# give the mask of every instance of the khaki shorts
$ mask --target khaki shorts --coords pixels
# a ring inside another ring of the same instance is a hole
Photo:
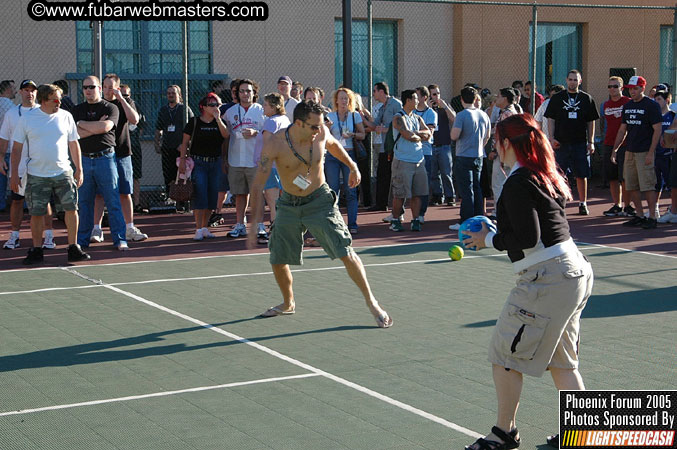
[[[645,159],[648,152],[644,152],[636,153],[626,150],[623,171],[623,175],[626,190],[643,192],[650,191],[654,191],[656,186],[656,175],[653,162],[649,165],[645,165]]]
[[[64,211],[76,211],[78,208],[78,191],[72,173],[68,172],[54,177],[39,177],[28,174],[26,184],[25,198],[28,205],[30,215],[35,216],[42,216],[47,214],[47,207],[53,194],[58,202],[60,202]]]
[[[409,199],[413,196],[423,196],[428,195],[429,191],[428,184],[428,176],[425,168],[424,161],[417,163],[403,162],[393,157],[392,165],[391,186],[392,197]]]
[[[248,168],[250,167],[228,167],[228,178],[231,195],[240,195],[249,194],[252,185],[257,171],[256,167]]]
[[[272,226],[269,243],[270,257],[270,264],[285,264],[298,265],[302,264],[303,236],[309,230],[331,259],[346,257],[352,250],[352,241],[350,233],[343,219],[337,206],[337,196],[325,183],[307,196],[303,197],[291,195],[283,191],[276,203],[276,218]]]
[[[580,252],[576,251],[536,264],[521,272],[515,288],[510,293],[494,330],[489,349],[489,361],[500,366],[512,369],[531,376],[539,377],[550,367],[565,369],[574,369],[578,367],[578,350],[580,326],[580,316],[592,291],[593,275],[591,265]]]

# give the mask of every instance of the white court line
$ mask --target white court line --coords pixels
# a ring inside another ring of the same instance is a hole
[[[106,286],[122,286],[172,282],[181,281],[188,281],[232,278],[267,275],[273,275],[272,271],[265,272],[243,273],[193,277],[173,278],[148,280],[129,282],[107,283]],[[66,287],[54,287],[20,291],[0,292],[0,296],[5,295],[10,295],[67,290],[88,289],[102,287],[103,283],[99,280],[87,277],[88,281],[95,283],[94,285],[90,285]],[[425,260],[419,260],[382,263],[364,264],[364,267],[376,267],[445,261],[449,261],[449,257]],[[293,273],[338,270],[344,269],[344,265],[319,268],[297,269],[290,270]],[[464,257],[464,259],[499,257],[508,257],[503,253],[498,254],[486,255],[473,255]],[[61,267],[58,269],[71,272],[71,267]],[[80,266],[84,269],[90,266]]]
[[[171,278],[128,282],[109,283],[108,286],[123,286],[186,281],[206,280],[232,278],[268,275],[273,275],[272,271],[265,272],[245,273],[228,274],[196,277]],[[69,290],[88,289],[102,287],[102,283],[90,278],[87,280],[96,283],[92,285],[61,287],[55,287],[18,291],[0,292],[0,296]],[[677,258],[673,256],[658,254],[647,252],[643,252],[598,244],[584,243],[580,242],[579,245],[587,245],[591,247],[578,247],[582,251],[591,250],[599,248],[606,248],[669,258]],[[375,267],[423,263],[448,261],[448,258],[437,258],[435,259],[406,261],[383,263],[364,264],[364,267]],[[292,273],[313,272],[318,271],[339,270],[345,267],[341,265],[322,268],[296,269],[291,270]],[[464,259],[507,257],[507,253],[499,253],[490,255],[474,255],[464,256]],[[57,268],[68,272],[70,267],[63,266]],[[80,266],[84,269],[92,266]],[[246,256],[252,256],[255,254],[250,254]],[[114,263],[117,264],[126,264],[124,263]],[[56,267],[49,269],[57,269]]]
[[[265,272],[245,273],[228,274],[194,277],[172,278],[128,282],[108,283],[107,286],[123,286],[186,281],[206,280],[232,278],[255,276],[272,275],[272,271]],[[102,281],[91,278],[87,278],[87,280],[96,284],[91,285],[62,287],[55,287],[18,291],[0,292],[0,296],[59,291],[98,288],[102,287]],[[435,258],[437,259],[406,261],[383,263],[364,264],[364,267],[375,267],[422,263],[448,261],[450,258]],[[297,269],[290,270],[292,273],[313,272],[318,271],[339,270],[344,268],[344,265],[321,268]],[[489,255],[474,255],[464,256],[464,259],[507,257],[507,253],[500,253]],[[580,243],[583,245],[593,245],[596,247],[589,247],[579,248],[580,251],[591,250],[599,247],[614,248],[601,245]],[[58,267],[61,270],[70,271],[70,266]],[[92,266],[82,266],[82,268],[87,268]],[[625,250],[631,252],[635,252],[632,250]],[[117,264],[126,264],[124,263],[114,263]]]
[[[145,260],[82,265],[81,267],[102,267],[122,265],[147,264],[152,263],[173,262],[236,257],[244,257],[269,255],[269,252],[259,252],[257,253],[226,254],[194,257],[165,259],[159,260]],[[430,241],[409,243],[405,243],[352,247],[357,250],[376,248],[384,248],[436,244],[443,244],[449,241],[443,240]],[[57,266],[53,267],[45,267],[6,269],[1,273],[7,273],[33,271],[58,270],[73,266]],[[677,258],[677,257],[648,252],[634,250],[617,247],[612,247],[600,244],[577,242],[577,244],[603,247],[631,252],[642,253],[649,255],[666,257],[671,258]],[[323,248],[303,248],[304,253],[309,252],[323,251]]]
[[[257,256],[268,255],[271,253],[267,252],[226,254],[192,257],[180,258],[164,259],[144,260],[94,264],[87,264],[80,267],[103,267],[110,266],[155,263],[170,262],[187,261],[208,259]],[[374,248],[385,248],[431,244],[436,244],[445,241],[424,241],[426,242],[403,243],[383,245],[361,246],[357,247],[353,246],[352,248],[358,250]],[[40,271],[49,270],[57,270],[66,267],[73,267],[69,266],[40,267],[30,268],[20,268],[3,270],[3,273],[12,272]],[[321,248],[303,248],[304,253],[310,252],[325,251]]]
[[[579,244],[584,245],[588,245],[593,246],[599,248],[605,248],[624,251],[626,252],[630,252],[644,254],[652,256],[659,256],[661,257],[677,259],[677,256],[667,255],[650,252],[635,250],[627,249],[619,247],[609,246],[601,244],[589,243],[579,242]]]
[[[326,378],[409,412],[474,438],[478,438],[484,436],[474,431],[427,412],[345,379],[290,357],[257,343],[197,319],[151,301],[111,285],[101,284],[106,288],[137,301],[175,316],[242,343],[315,374]],[[92,281],[89,277],[67,267],[65,270],[81,278]],[[99,283],[100,280],[92,280]]]
[[[314,377],[320,376],[316,373],[310,373],[306,374],[296,375],[291,376],[270,378],[241,382],[237,382],[225,384],[183,389],[181,390],[167,391],[131,396],[98,400],[69,404],[56,405],[52,406],[12,411],[4,412],[0,413],[0,417],[58,410],[87,406],[91,406],[105,404],[168,396],[180,394],[206,391],[211,390],[228,388],[258,384]]]

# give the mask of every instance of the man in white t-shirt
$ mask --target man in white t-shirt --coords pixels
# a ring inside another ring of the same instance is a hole
[[[13,101],[17,93],[14,81],[12,80],[2,80],[0,83],[0,126],[2,123],[6,112],[7,112],[16,106]],[[7,176],[0,174],[0,210],[5,211],[6,206]],[[9,164],[8,159],[5,163]]]
[[[19,92],[22,100],[21,104],[10,109],[5,115],[0,128],[0,174],[6,177],[9,173],[9,167],[8,160],[13,144],[12,136],[20,118],[28,112],[38,108],[35,102],[37,86],[33,80],[25,80],[21,82]],[[23,208],[25,191],[26,169],[26,155],[28,151],[28,143],[24,144],[19,165],[20,188],[18,192],[11,192],[10,220],[12,229],[9,239],[5,243],[3,248],[8,249],[20,248],[20,230],[23,217]],[[52,249],[56,247],[53,238],[51,205],[48,205],[47,213],[44,217],[45,236],[42,248]]]
[[[71,114],[59,108],[62,94],[60,87],[50,84],[39,86],[36,97],[41,106],[21,116],[13,134],[14,145],[12,151],[10,184],[12,191],[18,192],[20,183],[19,172],[19,164],[24,144],[30,141],[30,147],[27,153],[27,163],[26,198],[31,216],[31,228],[33,245],[23,263],[29,265],[42,262],[44,258],[41,244],[44,222],[44,216],[47,212],[47,206],[52,195],[56,196],[65,211],[65,220],[68,232],[68,262],[88,260],[90,256],[82,250],[76,242],[78,226],[78,195],[77,188],[82,185],[83,178],[82,173],[81,155],[76,124]],[[69,152],[75,168],[73,172],[69,158]]]
[[[293,112],[296,106],[300,102],[295,98],[291,96],[292,84],[293,84],[291,78],[288,76],[283,76],[278,79],[277,88],[278,92],[283,98],[286,115],[291,122],[293,122]]]
[[[265,114],[262,106],[256,102],[258,98],[258,83],[248,79],[243,79],[239,81],[237,89],[240,103],[234,105],[227,110],[225,116],[229,140],[227,155],[228,177],[231,194],[235,197],[236,209],[236,226],[226,235],[231,238],[244,237],[247,233],[245,215],[249,198],[249,192],[254,180],[257,169],[254,156],[255,156],[256,137],[261,130],[265,121]]]

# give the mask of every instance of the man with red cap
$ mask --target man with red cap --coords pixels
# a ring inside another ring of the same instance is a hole
[[[662,133],[662,117],[660,105],[644,95],[646,80],[640,76],[633,76],[624,87],[628,89],[632,100],[623,106],[622,119],[611,156],[612,162],[616,162],[616,154],[622,143],[626,141],[626,150],[623,175],[626,185],[626,190],[636,207],[637,215],[622,225],[652,229],[657,227],[657,221],[655,214],[657,195],[655,191],[656,177],[654,166],[655,151]],[[640,193],[644,193],[649,209],[649,217],[644,217]]]

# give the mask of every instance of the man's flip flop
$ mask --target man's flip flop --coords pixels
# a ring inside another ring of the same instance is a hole
[[[388,328],[392,326],[393,322],[392,318],[390,318],[388,314],[384,312],[377,317],[375,319],[379,328]]]
[[[282,315],[290,315],[295,313],[295,310],[285,311],[276,306],[270,308],[260,315],[260,317],[264,317],[266,318],[270,317],[274,317]]]

